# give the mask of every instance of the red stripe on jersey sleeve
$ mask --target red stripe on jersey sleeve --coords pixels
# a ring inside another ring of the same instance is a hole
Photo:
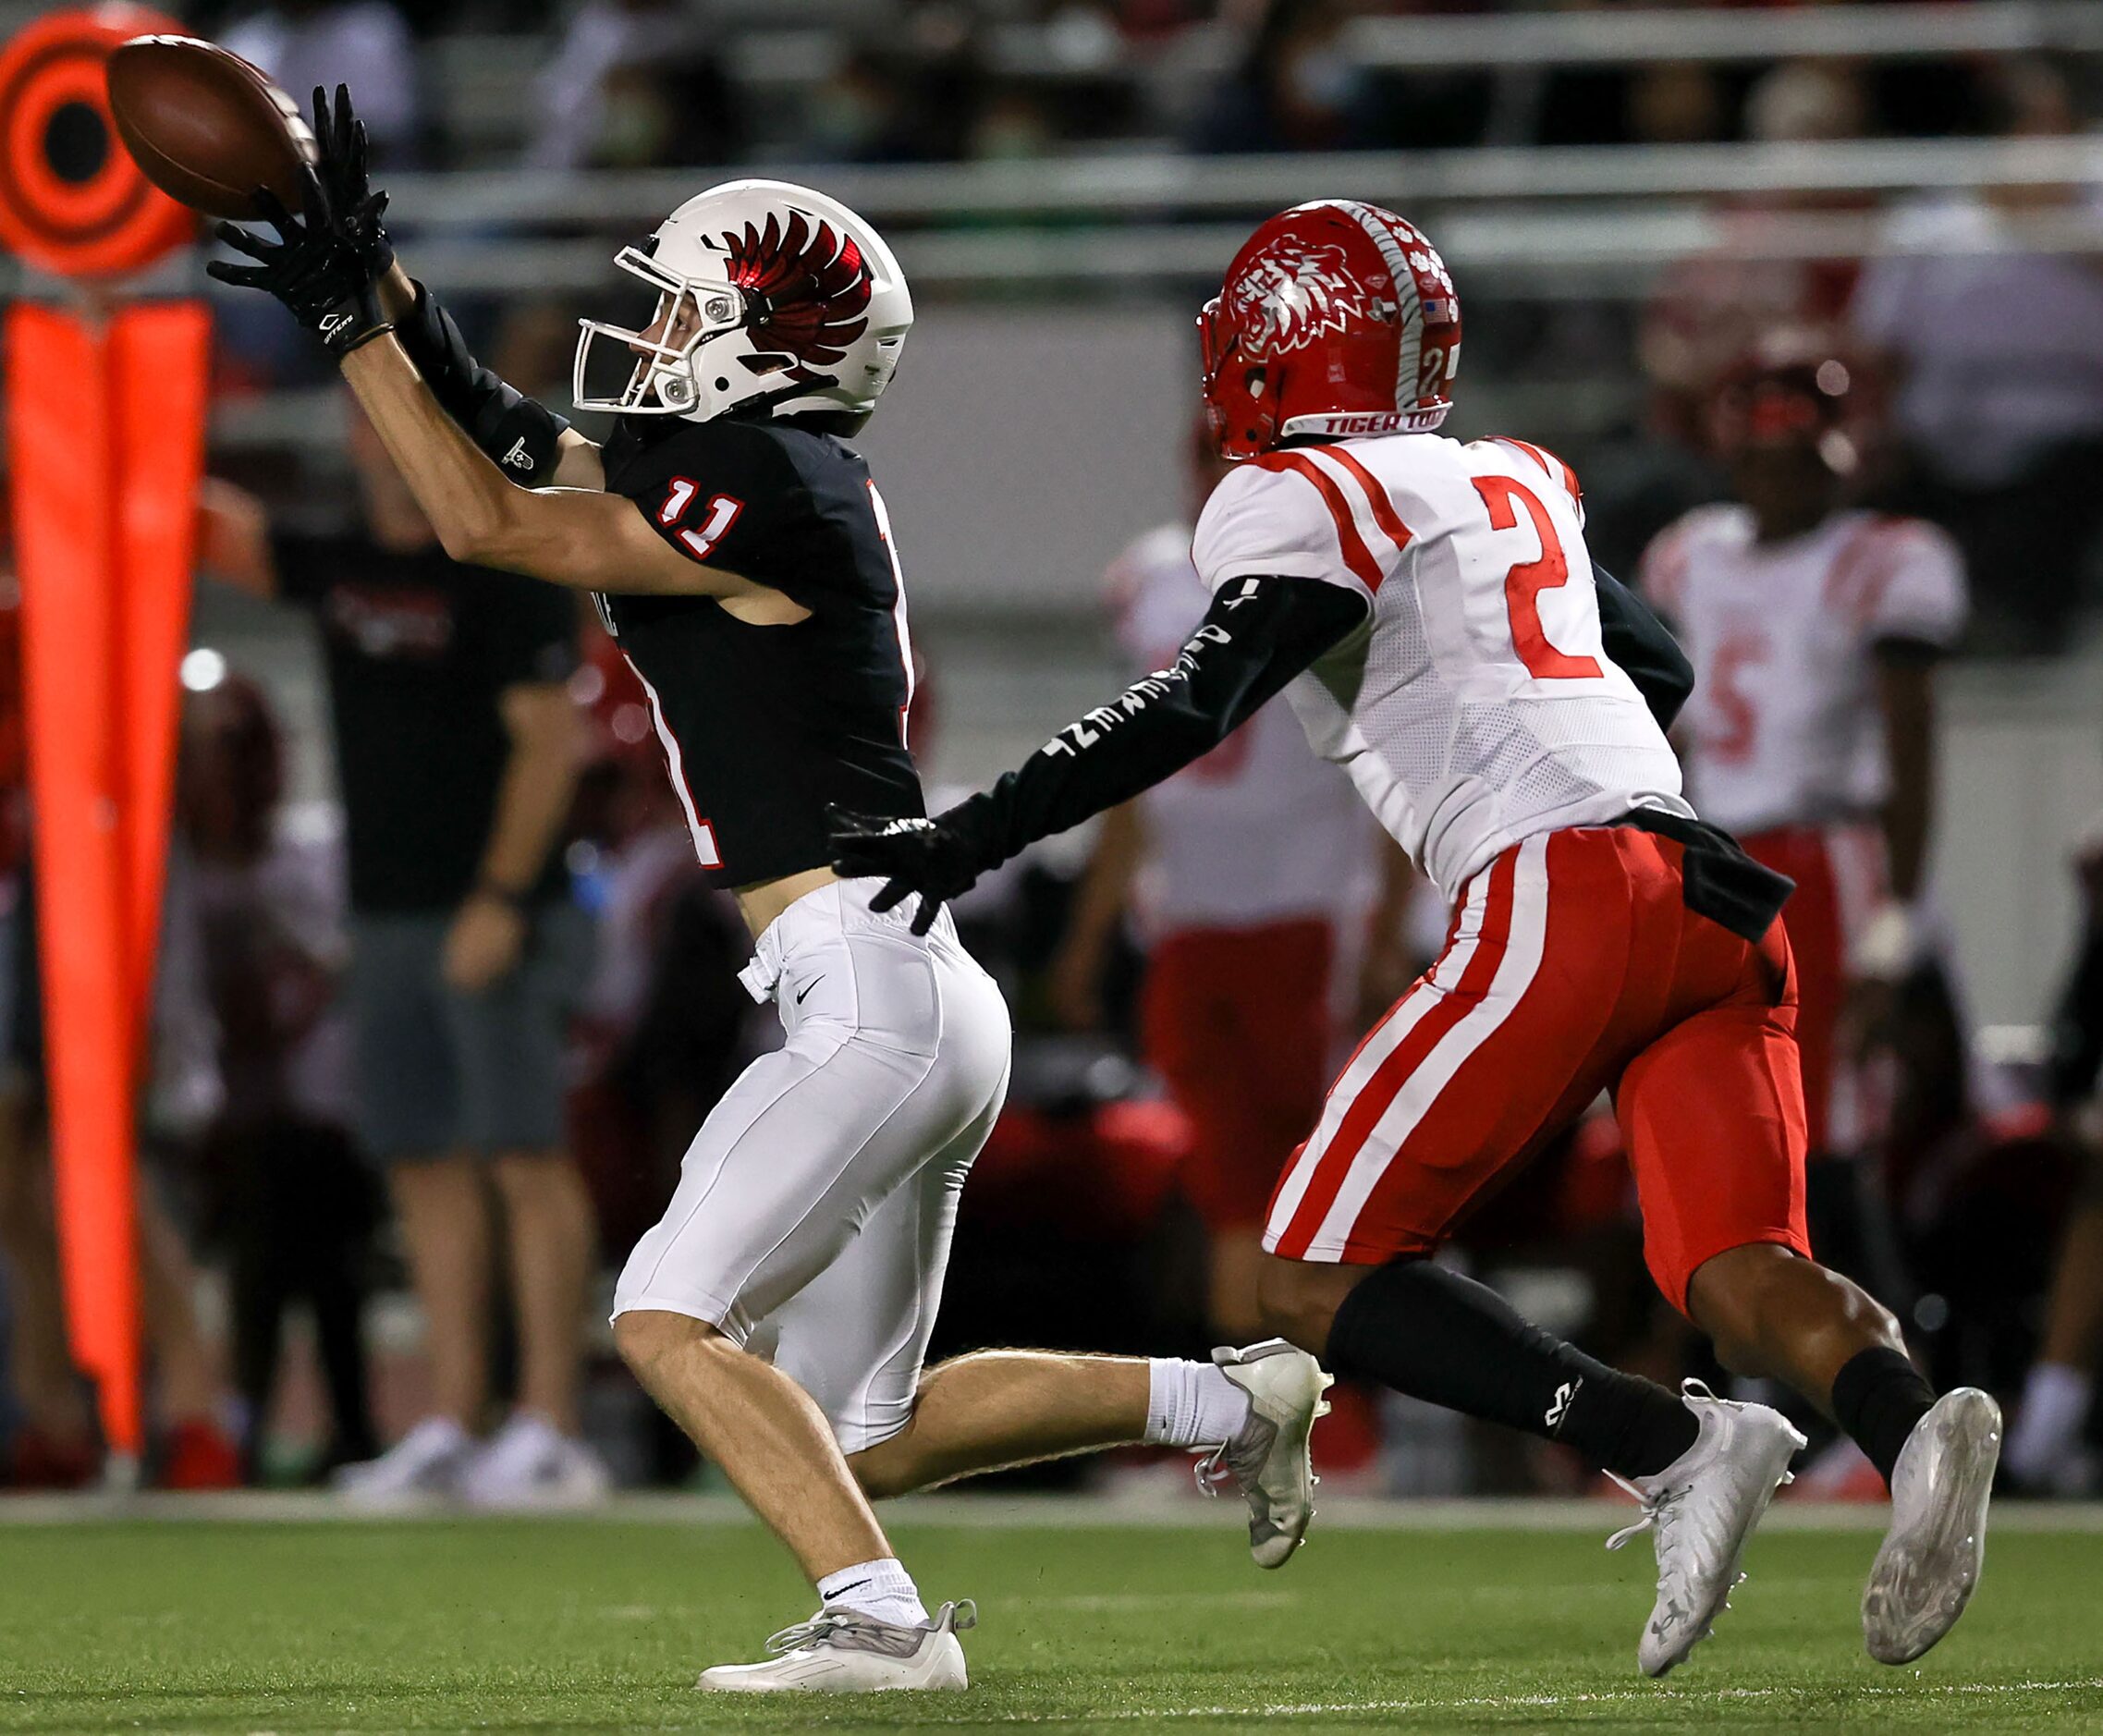
[[[1399,552],[1405,551],[1412,539],[1412,533],[1395,509],[1391,497],[1362,463],[1339,446],[1325,448],[1324,455],[1339,462],[1354,479],[1365,495],[1376,523],[1391,540]]]
[[[1249,461],[1256,467],[1273,472],[1292,472],[1302,476],[1315,486],[1332,516],[1345,565],[1371,592],[1377,593],[1385,576],[1358,532],[1350,507],[1336,482],[1303,453],[1272,451]]]
[[[1494,441],[1522,452],[1527,456],[1568,493],[1573,503],[1582,507],[1582,490],[1573,470],[1560,458],[1527,442],[1508,436],[1490,436]]]

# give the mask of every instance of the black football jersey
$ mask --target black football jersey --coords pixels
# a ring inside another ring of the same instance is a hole
[[[597,599],[606,624],[647,689],[654,718],[702,863],[718,886],[743,886],[827,863],[827,804],[888,816],[922,816],[925,807],[904,733],[911,675],[904,597],[883,506],[862,457],[839,439],[781,423],[629,417],[604,449],[606,489],[632,499],[659,535],[686,556],[779,590],[812,614],[795,626],[753,626],[739,620],[711,598],[617,594]]]

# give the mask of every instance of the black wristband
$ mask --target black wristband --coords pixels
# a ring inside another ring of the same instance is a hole
[[[320,316],[315,328],[324,347],[339,360],[369,342],[394,331],[394,323],[386,318],[380,306],[376,291],[369,284]]]
[[[471,899],[484,899],[502,903],[516,911],[522,911],[530,896],[527,891],[511,888],[485,876],[477,881],[471,894]]]

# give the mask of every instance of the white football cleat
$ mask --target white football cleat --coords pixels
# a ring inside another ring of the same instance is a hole
[[[586,1444],[566,1436],[537,1412],[518,1412],[459,1474],[459,1492],[470,1505],[489,1510],[577,1510],[603,1503],[611,1493],[611,1478],[601,1458]]]
[[[927,1625],[895,1626],[849,1609],[823,1610],[809,1621],[780,1631],[765,1642],[771,1659],[757,1664],[715,1666],[703,1671],[695,1685],[702,1691],[725,1693],[943,1691],[964,1690],[970,1682],[958,1631],[975,1627],[975,1605],[967,1599],[942,1605]]]
[[[1987,1511],[2001,1443],[2001,1413],[1996,1400],[1975,1388],[1959,1388],[1942,1396],[1913,1428],[1901,1450],[1891,1481],[1892,1520],[1869,1577],[1862,1606],[1865,1648],[1878,1662],[1899,1666],[1917,1658],[1937,1644],[1958,1620],[1977,1583],[1982,1570]]]
[[[433,1415],[418,1423],[389,1449],[375,1459],[339,1466],[334,1473],[333,1485],[351,1504],[377,1508],[456,1497],[464,1473],[477,1453],[476,1442],[455,1420]]]
[[[1280,1568],[1301,1544],[1314,1513],[1310,1438],[1314,1423],[1331,1409],[1322,1395],[1334,1382],[1314,1357],[1278,1338],[1238,1349],[1224,1347],[1214,1350],[1214,1361],[1229,1381],[1244,1389],[1250,1400],[1250,1415],[1235,1437],[1216,1449],[1195,1467],[1200,1486],[1212,1495],[1230,1477],[1248,1503],[1251,1553],[1259,1568]]]
[[[1700,1424],[1697,1440],[1681,1458],[1652,1477],[1613,1479],[1644,1503],[1643,1517],[1610,1538],[1607,1547],[1616,1549],[1644,1530],[1653,1532],[1658,1567],[1657,1601],[1639,1644],[1639,1665],[1645,1675],[1658,1678],[1675,1667],[1705,1638],[1742,1575],[1738,1568],[1745,1543],[1779,1486],[1791,1481],[1789,1462],[1806,1440],[1779,1412],[1765,1406],[1718,1399],[1698,1379],[1682,1382],[1682,1401]]]

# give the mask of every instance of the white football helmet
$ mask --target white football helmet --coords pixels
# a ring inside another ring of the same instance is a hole
[[[913,316],[910,294],[894,254],[874,227],[839,202],[809,188],[772,180],[742,179],[714,187],[681,204],[659,226],[647,247],[622,248],[615,263],[659,292],[656,313],[643,332],[585,319],[573,368],[573,398],[578,409],[709,420],[740,405],[764,399],[772,414],[822,410],[865,419],[891,377]],[[588,394],[585,374],[593,342],[600,337],[629,347],[640,355],[625,388],[617,396]]]

